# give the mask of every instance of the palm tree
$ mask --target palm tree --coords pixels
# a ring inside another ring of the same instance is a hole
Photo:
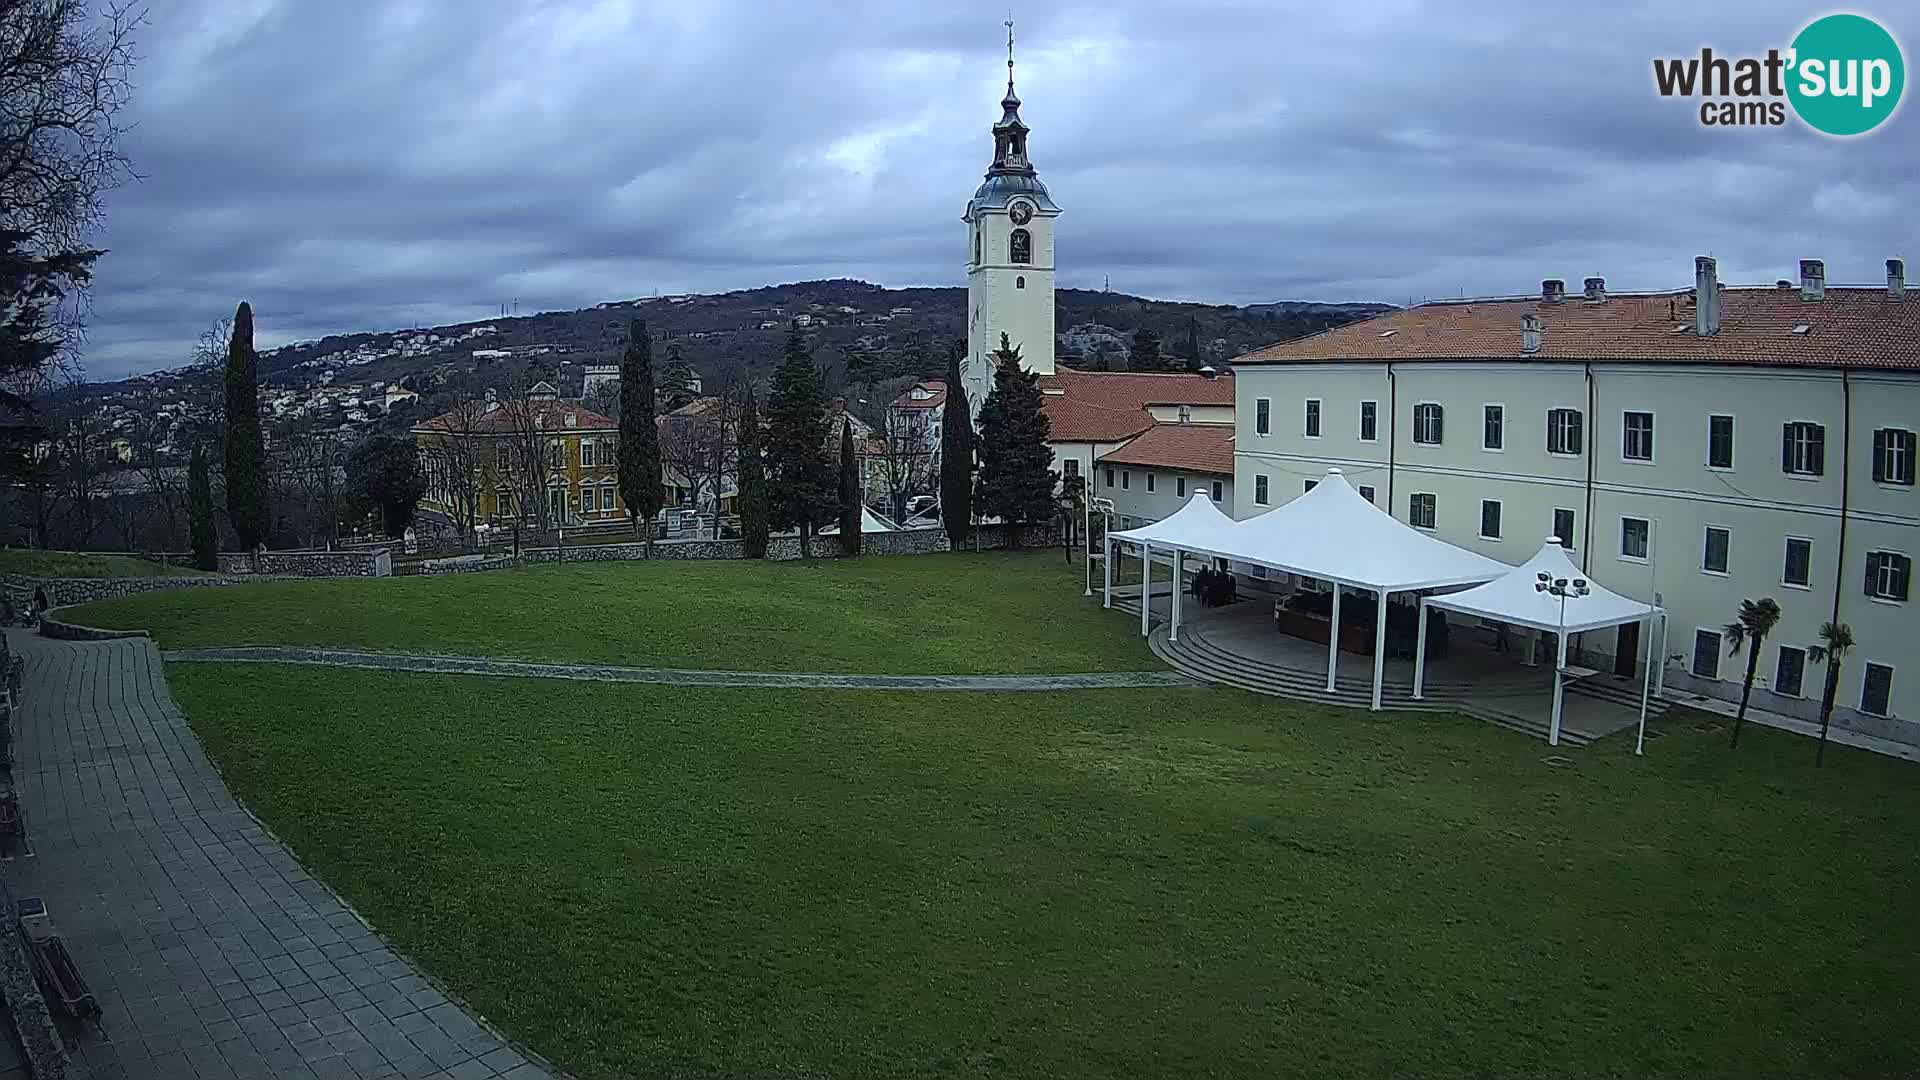
[[[1851,651],[1855,644],[1850,625],[1843,623],[1828,622],[1823,624],[1819,632],[1822,644],[1808,648],[1808,658],[1817,663],[1826,663],[1828,670],[1822,699],[1820,739],[1816,757],[1816,766],[1822,765],[1830,722],[1839,680],[1839,672],[1844,656]]]
[[[1771,597],[1759,601],[1743,600],[1737,618],[1724,627],[1730,656],[1738,653],[1743,644],[1748,645],[1748,656],[1741,698],[1734,725],[1730,747],[1736,747],[1748,705],[1763,641],[1773,630],[1781,616],[1781,609]]]

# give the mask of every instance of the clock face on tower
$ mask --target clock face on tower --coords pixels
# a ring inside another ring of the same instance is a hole
[[[1025,226],[1031,219],[1033,215],[1033,208],[1030,203],[1023,201],[1014,201],[1009,207],[1009,215],[1014,225]]]

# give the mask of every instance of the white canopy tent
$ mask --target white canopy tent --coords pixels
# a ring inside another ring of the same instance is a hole
[[[1302,575],[1374,592],[1377,598],[1372,708],[1380,709],[1385,655],[1387,597],[1390,593],[1489,582],[1506,574],[1511,567],[1440,540],[1400,522],[1358,493],[1335,468],[1310,491],[1285,505],[1245,521],[1234,521],[1218,510],[1199,490],[1180,511],[1156,523],[1107,536],[1108,567],[1114,542],[1138,543],[1143,555],[1142,633],[1147,633],[1152,548],[1174,551],[1175,585],[1169,633],[1176,641],[1180,619],[1179,561],[1184,552],[1212,556]],[[1336,686],[1341,588],[1333,591],[1327,682],[1329,692]],[[1111,604],[1111,570],[1107,574],[1107,605]]]
[[[1645,666],[1636,754],[1643,747],[1646,709],[1654,667],[1652,620],[1665,614],[1658,606],[1624,597],[1588,579],[1568,558],[1558,537],[1548,537],[1540,550],[1528,562],[1491,581],[1463,591],[1423,598],[1416,655],[1413,696],[1420,699],[1423,689],[1427,607],[1431,606],[1554,633],[1558,638],[1550,744],[1559,743],[1569,634],[1640,622]]]

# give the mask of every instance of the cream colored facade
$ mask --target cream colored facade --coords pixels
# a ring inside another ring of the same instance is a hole
[[[1920,428],[1920,374],[1714,365],[1541,362],[1301,362],[1238,365],[1234,513],[1243,519],[1299,496],[1307,483],[1336,466],[1399,519],[1409,521],[1415,495],[1431,496],[1436,536],[1511,564],[1523,562],[1570,517],[1572,557],[1593,579],[1622,594],[1660,602],[1668,612],[1666,687],[1737,699],[1746,659],[1718,646],[1716,664],[1696,652],[1696,631],[1717,635],[1746,599],[1775,598],[1784,616],[1763,650],[1753,694],[1758,708],[1815,718],[1826,670],[1802,657],[1828,619],[1849,623],[1858,645],[1842,666],[1835,714],[1852,727],[1920,743],[1920,594],[1901,602],[1868,595],[1868,553],[1920,558],[1920,491],[1911,484],[1874,481],[1875,430]],[[1820,475],[1790,475],[1783,467],[1784,424],[1817,424],[1824,434]],[[1549,412],[1569,409],[1581,419],[1578,453],[1549,451]],[[1709,463],[1709,438],[1714,416],[1732,417],[1732,461],[1724,467]],[[1892,681],[1884,716],[1861,713],[1870,664]],[[1612,629],[1575,639],[1583,654],[1611,667],[1619,642]],[[1439,406],[1439,443],[1415,441],[1416,406]],[[1805,583],[1787,580],[1789,539],[1807,553]],[[1623,550],[1623,530],[1637,531],[1646,522],[1648,557]],[[1372,439],[1361,437],[1362,402],[1374,402]],[[1483,529],[1483,501],[1498,504],[1496,529]],[[1308,401],[1318,401],[1318,435],[1307,433]],[[1650,454],[1640,433],[1648,415],[1653,428]]]

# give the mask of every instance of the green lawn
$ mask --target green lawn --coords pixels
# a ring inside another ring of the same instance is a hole
[[[1030,673],[1158,669],[1132,622],[1082,598],[1082,566],[1066,567],[1058,552],[822,560],[809,563],[642,561],[570,564],[486,573],[383,579],[261,583],[240,588],[157,593],[76,608],[68,619],[101,628],[150,629],[163,647],[281,644],[713,669],[898,673]]]
[[[1573,768],[1549,768],[1542,743],[1464,719],[1337,712],[1211,688],[1006,695],[704,690],[261,666],[170,664],[178,697],[237,793],[373,922],[496,1022],[579,1076],[1868,1076],[1920,1070],[1919,773],[1910,765],[1837,747],[1816,771],[1811,741],[1760,729],[1729,754],[1724,737],[1676,720],[1638,761],[1624,737],[1571,753]],[[494,580],[524,597],[565,575]],[[846,582],[820,567],[795,580]]]
[[[109,578],[196,575],[202,572],[191,568],[166,565],[155,561],[120,555],[102,555],[14,548],[0,548],[0,574],[52,577]]]

